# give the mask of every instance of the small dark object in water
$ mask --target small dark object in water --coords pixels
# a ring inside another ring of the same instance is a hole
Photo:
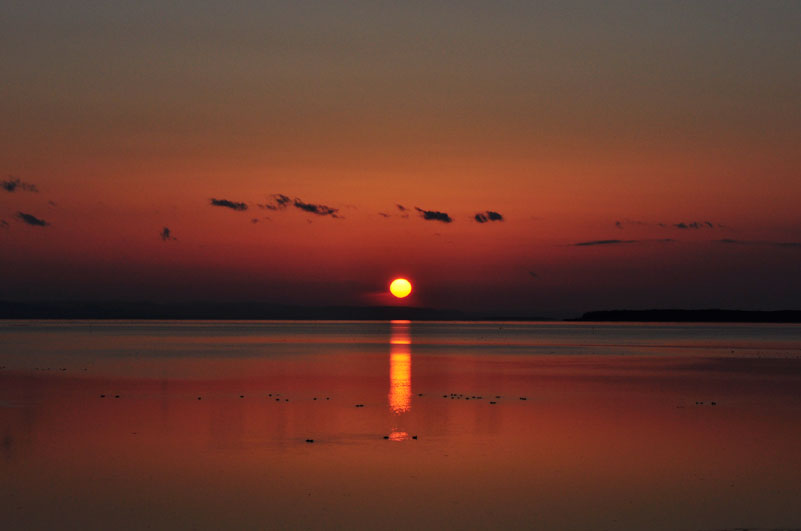
[[[716,402],[711,402],[712,407],[713,406],[717,405]]]
[[[519,399],[524,401],[528,399],[525,397],[519,397],[521,398]]]
[[[105,394],[101,394],[100,397],[101,398],[105,398],[106,396]]]
[[[240,395],[240,398],[244,398],[244,395]]]
[[[423,396],[423,393],[418,393],[418,396],[421,397]]]
[[[120,398],[120,395],[115,395],[115,398]]]
[[[276,398],[275,401],[280,402],[280,399],[278,398]]]
[[[493,405],[497,403],[495,401],[491,401],[490,400],[489,404]]]
[[[270,393],[269,392],[268,397],[272,397],[272,393]]]
[[[447,395],[442,395],[443,398],[447,398]]]
[[[356,404],[355,407],[359,408],[363,408],[364,406],[364,404]]]
[[[199,396],[198,395],[197,400],[201,400],[203,398]]]
[[[500,399],[502,397],[500,396],[495,396],[496,399]]]
[[[415,435],[411,437],[413,438],[412,439],[416,440],[419,438],[417,437],[419,436]]]
[[[317,399],[317,397],[314,397],[313,400],[316,401]]]
[[[288,402],[289,401],[288,397],[286,400],[285,398],[285,402]]]
[[[309,443],[313,443],[314,441],[314,439],[306,439],[306,441],[304,442]]]
[[[328,397],[324,398],[327,400],[330,400],[330,398]]]
[[[387,439],[389,439],[389,436],[384,436],[383,438],[386,440]]]

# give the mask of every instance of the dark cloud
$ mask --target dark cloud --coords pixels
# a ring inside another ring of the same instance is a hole
[[[163,227],[162,231],[160,233],[160,238],[164,241],[176,240],[176,238],[172,235],[171,230],[167,227]]]
[[[293,206],[304,211],[317,215],[324,216],[330,215],[332,217],[337,218],[341,217],[337,213],[339,209],[320,204],[307,203],[296,197],[293,202]]]
[[[236,202],[225,199],[221,199],[211,198],[209,203],[213,206],[216,206],[228,208],[238,211],[242,211],[247,210],[248,207],[246,203],[242,202]]]
[[[39,191],[36,185],[29,183],[24,182],[17,178],[10,178],[0,182],[0,187],[9,192],[14,192],[18,189],[24,191],[37,192]]]
[[[260,204],[256,205],[260,208],[276,211],[277,210],[284,209],[291,203],[291,199],[287,196],[282,194],[272,194],[272,203]]]
[[[571,244],[568,245],[572,246],[579,246],[584,247],[588,246],[611,245],[638,244],[663,244],[676,242],[676,240],[669,238],[664,238],[660,239],[630,240],[608,239],[610,240],[598,240],[582,242]]]
[[[34,226],[38,226],[43,227],[49,225],[49,223],[42,219],[30,214],[21,212],[17,212],[15,217],[21,221],[29,225]]]
[[[681,229],[689,229],[696,230],[706,228],[713,228],[716,226],[708,221],[701,222],[696,221],[688,223],[682,222],[673,224],[674,227]]]
[[[334,218],[342,218],[339,214],[339,209],[320,204],[308,203],[297,197],[293,199],[283,194],[274,194],[271,196],[272,202],[270,203],[260,204],[256,205],[260,208],[275,211],[286,209],[290,205],[306,212],[321,216],[330,216]],[[351,205],[349,208],[356,208]]]
[[[725,225],[718,223],[714,223],[710,221],[693,221],[691,222],[681,222],[672,224],[672,228],[673,227],[684,230],[714,229],[728,229]],[[665,227],[665,224],[660,223],[660,226]]]
[[[576,247],[590,247],[594,245],[616,245],[637,244],[660,243],[673,243],[677,241],[672,238],[657,238],[659,239],[647,240],[594,240],[586,242],[572,243],[569,246]]]
[[[454,220],[446,213],[438,211],[425,210],[418,207],[415,208],[425,220],[431,220],[438,221],[446,223],[450,223]]]
[[[675,228],[683,230],[715,229],[716,228],[725,229],[726,227],[719,223],[714,223],[710,221],[697,221],[672,223],[656,222],[650,222],[634,220],[619,220],[615,222],[615,227],[619,229],[623,229],[627,226],[657,226],[661,228]]]
[[[475,221],[479,223],[485,223],[489,221],[503,221],[503,216],[499,213],[489,210],[482,213],[478,213],[474,215]]]
[[[610,239],[608,240],[599,240],[582,242],[571,244],[573,246],[589,246],[608,245],[631,244],[640,243],[640,240],[628,240]]]
[[[758,240],[739,240],[728,238],[717,240],[714,242],[719,243],[733,245],[756,246],[765,246],[779,248],[801,249],[801,242],[782,242]]]

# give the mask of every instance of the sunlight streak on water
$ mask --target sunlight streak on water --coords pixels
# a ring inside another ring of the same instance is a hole
[[[394,413],[399,415],[411,410],[411,346],[410,323],[406,321],[393,321],[391,325],[390,338],[390,382],[388,398],[390,410]]]

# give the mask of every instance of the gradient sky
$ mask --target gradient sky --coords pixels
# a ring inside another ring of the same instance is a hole
[[[417,288],[406,304],[561,315],[596,309],[662,307],[801,308],[801,2],[236,2],[50,2],[5,0],[0,7],[0,181],[0,299],[252,300],[298,304],[383,304],[390,277],[407,275]],[[331,206],[336,216],[305,211],[295,204]],[[246,204],[246,211],[211,205],[211,198]],[[257,205],[277,205],[274,194],[286,194],[291,203],[274,211]],[[503,221],[476,222],[475,213],[501,213]],[[427,218],[414,208],[447,214],[451,222]]]

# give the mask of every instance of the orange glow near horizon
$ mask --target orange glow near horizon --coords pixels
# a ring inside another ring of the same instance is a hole
[[[392,281],[390,285],[389,289],[393,296],[400,298],[404,298],[408,296],[412,290],[412,285],[407,279],[403,278],[397,278]]]

